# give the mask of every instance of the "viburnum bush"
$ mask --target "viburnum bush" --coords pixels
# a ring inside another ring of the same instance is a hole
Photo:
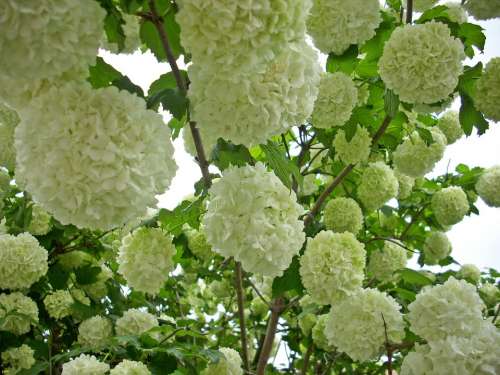
[[[434,169],[448,146],[474,133],[488,137],[488,130],[499,118],[500,58],[472,65],[472,59],[483,52],[487,38],[474,20],[500,17],[499,0],[468,0],[442,3],[436,0],[106,0],[0,0],[0,375],[219,375],[312,374],[500,375],[500,272],[457,262],[448,230],[470,216],[479,214],[478,199],[493,209],[500,207],[500,165],[470,166],[462,164],[440,176]],[[130,59],[131,54],[151,52],[168,69],[145,91],[99,56],[99,47]],[[157,208],[158,194],[174,194],[168,190],[179,169],[173,154],[179,136],[198,165],[191,173],[203,176],[173,210]]]

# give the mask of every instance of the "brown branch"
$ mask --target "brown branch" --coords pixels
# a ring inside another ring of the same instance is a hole
[[[265,339],[264,340],[258,362],[256,375],[264,375],[266,366],[269,359],[274,341],[275,336],[280,314],[283,310],[284,306],[284,301],[282,297],[277,297],[273,302],[271,309],[271,315],[268,322]]]
[[[250,370],[248,355],[248,347],[247,340],[245,319],[244,310],[244,303],[245,299],[243,294],[242,271],[241,262],[235,262],[235,284],[237,296],[238,313],[240,326],[240,335],[242,351],[241,351],[244,369],[247,374]]]
[[[406,18],[406,22],[407,24],[411,24],[412,23],[413,9],[413,0],[407,0]]]
[[[301,371],[301,375],[306,375],[307,373],[310,361],[310,358],[314,350],[314,346],[313,342],[311,342],[308,347],[304,357],[302,369]]]
[[[387,330],[387,324],[384,317],[383,313],[381,314],[382,318],[384,327],[385,340],[385,344],[387,352],[388,362],[387,360],[387,365],[388,375],[393,375],[392,366],[392,361],[393,351],[390,345]]]

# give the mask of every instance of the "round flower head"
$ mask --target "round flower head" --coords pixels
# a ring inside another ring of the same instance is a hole
[[[478,194],[481,198],[488,206],[493,207],[500,207],[500,165],[497,165],[485,170],[477,182],[475,187]]]
[[[436,265],[442,260],[449,256],[452,250],[452,246],[446,234],[442,232],[437,231],[433,231],[428,234],[425,240],[424,247],[423,246],[424,254],[424,260],[425,264],[432,265]]]
[[[325,351],[332,351],[336,348],[330,344],[326,335],[325,331],[328,319],[328,314],[324,314],[319,316],[312,330],[312,336],[315,346]]]
[[[405,199],[409,197],[415,184],[415,178],[410,177],[396,170],[395,175],[398,181],[399,191],[398,189],[398,194],[397,198],[401,200],[401,199]]]
[[[304,196],[306,196],[311,195],[315,193],[319,190],[319,186],[316,183],[316,175],[312,174],[307,174],[309,175],[304,176],[302,183],[302,187],[300,188],[299,195]]]
[[[50,316],[55,319],[61,319],[71,314],[71,308],[74,302],[73,298],[70,292],[66,290],[58,290],[49,294],[45,297],[43,301],[45,308]]]
[[[15,162],[14,133],[16,127],[20,121],[20,120],[16,112],[10,108],[4,105],[0,101],[0,165],[13,172],[15,164]]]
[[[62,375],[105,375],[110,369],[109,365],[99,361],[95,356],[85,355],[87,354],[81,354],[80,356],[68,362],[63,364],[62,369]]]
[[[336,155],[344,164],[355,164],[368,161],[371,149],[371,144],[372,140],[368,131],[364,128],[358,127],[356,132],[351,140],[347,141],[345,134],[343,130],[339,130],[334,140],[333,145],[335,147]]]
[[[123,14],[123,18],[125,23],[122,25],[125,38],[123,50],[119,51],[118,43],[111,43],[106,40],[102,40],[102,48],[103,48],[113,53],[118,53],[131,54],[138,50],[142,44],[140,37],[140,28],[139,17],[133,15],[127,14]]]
[[[99,350],[105,347],[108,341],[113,334],[112,324],[109,319],[98,316],[94,316],[84,321],[79,325],[78,330],[78,341],[80,345],[91,348],[95,350]]]
[[[212,247],[208,244],[205,233],[204,228],[201,228],[197,230],[191,228],[184,231],[187,238],[188,246],[192,253],[202,260],[210,260],[213,256]]]
[[[139,362],[127,360],[124,360],[118,364],[115,368],[110,371],[110,375],[151,375],[151,373],[145,364]]]
[[[32,214],[30,223],[27,231],[33,235],[39,236],[47,234],[51,229],[51,216],[40,206],[35,203],[32,207]]]
[[[481,272],[478,268],[478,267],[472,264],[464,264],[457,273],[456,276],[459,279],[464,279],[473,283],[473,284],[477,284],[479,281],[481,277]]]
[[[17,335],[21,335],[30,331],[30,326],[38,321],[38,309],[36,303],[30,298],[18,292],[16,292],[9,294],[0,294],[0,322],[0,331],[7,331]]]
[[[443,157],[446,146],[446,136],[437,128],[429,128],[434,141],[429,145],[422,139],[417,131],[413,132],[410,136],[405,138],[403,142],[397,147],[393,154],[394,167],[400,172],[410,177],[418,178],[433,170],[436,163]]]
[[[308,31],[311,36],[316,47],[324,53],[328,54],[332,52],[338,55],[342,54],[346,50],[353,44],[361,44],[375,36],[375,31],[381,21],[380,10],[380,6],[378,0],[352,0],[348,1],[338,0],[313,0],[313,6],[307,22]]]
[[[86,68],[90,65],[94,64],[101,38],[104,25],[105,10],[96,2],[91,0],[67,0],[57,1],[47,0],[31,1],[5,0],[0,3],[0,33],[2,37],[0,41],[0,70],[4,76],[26,81],[47,78],[52,78],[64,72],[77,68]]]
[[[443,4],[448,7],[447,14],[451,21],[460,24],[467,22],[468,18],[467,13],[460,3],[447,2],[447,3]]]
[[[473,16],[476,20],[486,20],[500,17],[500,1],[496,0],[467,0],[464,5],[469,14]]]
[[[357,104],[358,98],[358,92],[356,86],[350,77],[343,73],[339,72],[331,74],[326,73],[321,77],[318,96],[314,105],[314,110],[312,114],[312,122],[315,127],[327,129],[336,126],[343,126],[350,118],[353,110]]]
[[[153,315],[147,312],[142,311],[138,309],[133,308],[124,312],[123,316],[118,319],[115,327],[117,336],[139,336],[153,328],[159,325],[157,318]]]
[[[384,282],[394,281],[398,276],[393,273],[406,267],[407,261],[407,251],[402,247],[392,242],[386,241],[385,240],[383,249],[380,251],[373,251],[371,254],[368,266],[368,272],[378,280]]]
[[[315,314],[311,313],[304,313],[299,316],[298,324],[301,331],[305,336],[309,336],[309,335],[312,331],[313,328],[316,324],[318,320],[317,316]],[[319,340],[315,340],[316,342]]]
[[[363,215],[361,209],[354,199],[341,197],[339,198],[333,199],[328,202],[324,209],[324,216],[323,220],[326,228],[335,232],[350,232],[356,235],[363,226]]]
[[[295,193],[286,187],[282,183],[274,173],[268,172],[262,163],[258,163],[254,166],[232,167],[225,170],[221,179],[214,183],[209,192],[210,198],[203,222],[207,239],[215,251],[225,257],[233,257],[240,262],[245,270],[259,275],[273,277],[281,275],[290,264],[294,256],[298,254],[305,239],[303,223],[298,217],[303,213],[303,209],[296,201]]]
[[[208,63],[220,70],[245,69],[249,70],[256,65],[264,61],[271,61],[276,55],[276,51],[289,42],[303,38],[305,33],[305,23],[311,5],[310,0],[301,1],[291,0],[260,0],[244,3],[238,0],[183,0],[178,2],[180,10],[175,17],[181,28],[181,42],[185,49],[193,55],[193,61]]]
[[[28,288],[46,274],[48,269],[48,254],[46,250],[40,246],[38,242],[34,237],[27,233],[23,233],[17,236],[6,234],[0,236],[0,289],[19,289]]]
[[[449,145],[454,143],[464,135],[464,133],[461,127],[459,120],[459,116],[458,112],[454,111],[446,111],[443,115],[438,122],[438,127],[445,136],[448,144]]]
[[[63,224],[73,224],[81,228],[108,230],[143,215],[147,207],[156,204],[155,195],[165,192],[176,171],[169,128],[164,125],[160,115],[146,109],[145,102],[137,96],[113,87],[95,90],[85,83],[70,82],[60,87],[54,87],[32,101],[30,105],[22,114],[23,121],[16,127],[17,173],[37,202]]]
[[[138,291],[144,292],[153,295],[158,294],[168,277],[168,275],[174,268],[173,257],[176,252],[172,236],[165,234],[162,229],[141,227],[123,238],[117,261],[119,265],[118,271],[126,280],[129,286]]]
[[[435,6],[439,1],[440,0],[414,0],[413,3],[413,11],[422,12],[423,12]],[[405,10],[407,6],[407,0],[404,0],[403,5],[404,3]]]
[[[452,186],[440,190],[433,195],[431,202],[432,209],[439,223],[444,226],[453,225],[461,221],[469,211],[469,204],[465,193],[460,187]]]
[[[389,341],[395,343],[400,342],[404,335],[404,325],[400,307],[394,299],[386,294],[375,289],[360,289],[356,294],[333,305],[326,323],[325,332],[330,344],[335,346],[340,351],[345,353],[355,361],[367,361],[376,358],[383,350],[386,340],[386,334]]]
[[[366,252],[363,244],[358,241],[352,233],[335,233],[331,231],[322,231],[313,238],[308,240],[304,255],[300,259],[300,273],[304,286],[314,302],[324,305],[335,303],[354,292],[361,287],[364,276],[364,272]]]
[[[189,70],[191,81],[189,96],[193,110],[192,117],[198,124],[202,139],[212,140],[215,135],[234,143],[249,146],[267,142],[268,137],[280,134],[288,130],[291,126],[303,123],[311,115],[318,92],[321,68],[318,61],[317,54],[304,40],[290,44],[269,64],[258,65],[250,72],[238,75],[215,74],[203,65],[193,64]]]
[[[24,344],[19,347],[15,348],[11,348],[7,350],[0,355],[4,365],[10,366],[5,370],[7,375],[11,374],[15,374],[19,372],[24,369],[29,369],[35,364],[34,351],[32,348],[25,344]]]
[[[495,305],[500,299],[500,290],[498,286],[494,284],[490,283],[484,283],[479,289],[480,294],[486,304],[491,305]]]
[[[392,169],[383,162],[377,162],[373,163],[370,163],[367,168],[363,171],[361,183],[358,187],[358,196],[365,209],[368,211],[376,210],[380,208],[388,201],[392,198],[396,197],[398,193],[398,181]]]
[[[408,306],[409,311],[408,318],[410,322],[412,331],[428,341],[436,340],[444,338],[449,335],[462,336],[468,336],[472,334],[481,327],[483,322],[482,313],[483,304],[474,286],[463,280],[457,280],[452,277],[443,284],[436,286],[426,287],[417,295],[416,300]]]
[[[458,83],[458,78],[462,71],[462,61],[465,57],[462,42],[450,35],[450,31],[447,25],[437,22],[430,22],[425,24],[409,25],[397,28],[385,45],[382,57],[379,62],[379,72],[382,79],[388,88],[392,90],[405,102],[419,104],[419,103],[430,104],[444,100],[453,92]]]
[[[239,354],[235,350],[228,348],[220,348],[219,351],[223,354],[224,358],[221,358],[218,363],[213,363],[208,365],[206,369],[202,371],[201,375],[243,375],[243,371],[241,368],[242,362]]]

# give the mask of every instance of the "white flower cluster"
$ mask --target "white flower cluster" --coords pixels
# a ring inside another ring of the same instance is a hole
[[[14,134],[16,126],[20,121],[19,117],[15,111],[0,102],[0,165],[11,171],[14,171],[15,161]]]
[[[51,217],[39,204],[34,204],[32,207],[32,214],[30,223],[28,227],[28,232],[34,235],[39,236],[47,234],[51,229],[52,225],[51,224]]]
[[[406,175],[397,170],[396,169],[395,174],[395,175],[398,181],[398,186],[399,186],[397,199],[405,199],[409,197],[415,184],[415,178]]]
[[[446,99],[454,90],[458,83],[458,78],[462,71],[462,61],[465,55],[461,41],[451,36],[447,25],[437,22],[430,22],[425,24],[407,25],[396,29],[385,45],[382,57],[379,62],[379,73],[386,86],[398,94],[402,101],[417,104],[421,103],[430,104]]]
[[[500,165],[497,165],[485,170],[481,176],[476,184],[476,190],[478,194],[481,198],[488,206],[495,207],[500,207]]]
[[[424,251],[424,260],[425,264],[432,265],[438,264],[442,260],[449,256],[452,250],[451,244],[446,234],[442,232],[438,231],[433,231],[428,234],[425,240],[423,249]]]
[[[115,367],[110,371],[110,375],[151,375],[151,373],[147,367],[147,366],[140,362],[132,361],[128,360],[124,360]]]
[[[453,225],[461,221],[469,211],[469,203],[467,199],[467,196],[461,187],[452,186],[440,190],[433,195],[431,202],[432,209],[439,223],[444,226]]]
[[[335,347],[329,343],[328,339],[325,332],[326,327],[328,319],[328,314],[324,314],[317,317],[316,323],[312,330],[312,338],[315,346],[323,350],[328,351],[333,351]]]
[[[16,129],[17,173],[35,200],[63,224],[73,224],[79,227],[107,230],[143,215],[147,207],[156,204],[155,195],[164,192],[169,185],[177,168],[173,158],[173,148],[168,127],[164,125],[160,115],[146,109],[144,101],[136,96],[113,87],[95,90],[85,83],[70,82],[60,87],[53,87],[32,101],[29,107],[22,112],[22,121]]]
[[[99,361],[95,356],[85,355],[87,354],[81,354],[80,356],[68,362],[63,364],[62,371],[62,375],[105,375],[110,369],[109,365]]]
[[[78,330],[78,343],[83,346],[91,348],[95,350],[99,350],[105,347],[108,341],[113,334],[113,329],[111,321],[109,319],[99,316],[95,316],[85,320],[79,325]]]
[[[325,332],[329,343],[348,355],[355,361],[367,361],[375,358],[381,353],[386,341],[386,334],[389,341],[395,343],[400,342],[404,336],[404,325],[400,307],[394,299],[386,294],[375,289],[360,289],[356,294],[333,305],[326,323]]]
[[[467,22],[468,18],[467,12],[465,10],[460,3],[447,2],[447,3],[443,4],[448,7],[447,13],[451,21],[460,24]]]
[[[486,20],[500,17],[500,2],[497,0],[467,0],[464,5],[469,14],[473,16],[476,20]]]
[[[498,104],[500,100],[500,57],[498,57],[490,60],[486,66],[482,75],[476,83],[476,90],[474,96],[474,104],[486,117],[494,121],[500,121],[500,110]]]
[[[24,344],[19,347],[15,348],[11,348],[2,353],[1,356],[4,366],[4,373],[8,375],[12,374],[13,375],[25,369],[29,369],[35,364],[34,351],[32,348],[25,344]]]
[[[159,325],[158,319],[153,315],[135,308],[131,308],[124,312],[123,316],[117,319],[115,327],[117,336],[139,336],[153,328]]]
[[[423,12],[435,6],[439,1],[440,0],[414,0],[413,3],[413,11],[422,12]],[[403,3],[406,8],[407,5],[407,0],[403,0],[405,1]]]
[[[71,308],[74,302],[73,298],[70,292],[66,290],[57,290],[52,292],[45,297],[43,301],[45,308],[50,316],[55,319],[61,319],[71,314]]]
[[[433,142],[429,145],[422,139],[417,131],[413,132],[410,136],[406,137],[402,143],[397,147],[393,154],[393,159],[395,167],[398,171],[410,177],[418,178],[423,176],[432,170],[437,162],[443,157],[447,142],[445,136],[436,126],[430,129],[433,140]]]
[[[323,212],[324,214],[323,220],[326,228],[335,232],[350,232],[356,235],[363,226],[363,216],[362,211],[357,202],[350,198],[340,197],[329,201],[326,205]]]
[[[389,241],[385,241],[382,251],[373,251],[371,254],[368,266],[368,272],[379,281],[388,282],[395,280],[398,276],[393,273],[406,267],[407,261],[407,251],[402,247],[395,243]]]
[[[173,258],[176,252],[172,236],[165,233],[162,229],[156,228],[152,228],[140,227],[123,238],[117,259],[119,266],[118,271],[126,280],[129,286],[138,291],[144,292],[153,295],[157,295],[167,279],[169,274],[174,268]]]
[[[332,52],[339,55],[349,48],[350,45],[357,44],[361,44],[370,39],[375,35],[375,31],[381,21],[380,10],[380,6],[378,0],[352,0],[348,1],[338,0],[313,0],[313,6],[307,23],[308,31],[311,36],[316,47],[324,53],[328,54]]]
[[[0,236],[0,289],[19,289],[28,288],[46,274],[48,269],[48,254],[46,250],[40,246],[38,242],[33,236],[28,233],[23,233],[16,236],[6,234]]]
[[[312,114],[312,122],[315,127],[326,129],[337,126],[342,126],[348,121],[358,101],[358,92],[355,84],[350,77],[343,73],[338,72],[333,74],[329,73],[323,74],[320,81],[318,96],[314,105],[314,110]]]
[[[370,163],[367,168],[363,171],[361,183],[358,187],[358,196],[365,209],[368,211],[372,211],[380,208],[388,201],[392,198],[396,197],[398,193],[398,181],[392,169],[383,162],[377,162],[373,163]]]
[[[134,15],[127,14],[123,14],[124,25],[122,25],[125,38],[123,50],[119,51],[118,43],[111,43],[107,40],[105,36],[101,43],[101,47],[113,53],[118,53],[131,54],[138,50],[142,44],[140,37],[140,26],[139,17]]]
[[[301,196],[307,196],[315,193],[319,190],[319,186],[315,183],[317,179],[315,174],[309,174],[303,177],[302,185],[299,192]]]
[[[498,286],[492,283],[484,283],[479,289],[481,296],[486,304],[491,305],[495,305],[499,300],[500,302],[500,290]]]
[[[7,331],[17,335],[21,335],[29,332],[32,324],[36,324],[38,321],[38,308],[35,302],[30,298],[18,292],[15,292],[10,294],[0,294],[0,319],[3,321],[0,324],[0,331]]]
[[[189,69],[191,84],[189,92],[193,112],[192,117],[198,124],[202,139],[209,145],[215,144],[218,137],[249,146],[265,143],[268,138],[286,131],[289,127],[303,122],[311,115],[317,95],[320,76],[320,68],[315,51],[304,40],[290,44],[270,64],[260,64],[250,72],[235,76],[224,74],[215,74],[201,66],[194,64]]]
[[[187,238],[188,246],[192,253],[198,258],[203,260],[207,260],[211,259],[213,255],[212,248],[208,243],[206,237],[204,228],[201,227],[197,230],[190,228],[185,230],[184,232]]]
[[[219,351],[223,354],[224,358],[220,359],[218,363],[209,364],[206,369],[202,371],[201,375],[243,375],[243,371],[241,368],[242,362],[239,354],[235,350],[228,348],[220,348]]]
[[[464,134],[459,121],[459,116],[458,112],[454,111],[446,111],[443,115],[438,122],[438,127],[445,136],[447,141],[447,144],[450,145],[454,143],[461,138]]]
[[[357,240],[352,233],[335,233],[331,231],[322,231],[313,238],[308,240],[307,246],[304,254],[300,259],[300,273],[304,286],[314,302],[324,305],[335,303],[352,294],[361,287],[364,276],[365,261],[366,253],[363,244]]]
[[[483,323],[482,312],[483,304],[474,286],[463,280],[457,280],[451,276],[444,284],[430,287],[426,287],[417,295],[416,300],[408,306],[409,311],[408,318],[410,322],[412,331],[428,341],[443,339],[447,336],[469,336],[479,329]]]
[[[473,283],[473,284],[477,284],[479,281],[481,277],[481,272],[478,267],[472,264],[463,264],[458,272],[457,271],[456,277],[459,279],[464,279]]]
[[[300,250],[305,239],[303,224],[299,217],[303,212],[303,208],[297,203],[295,194],[285,187],[274,173],[268,172],[262,163],[258,163],[254,166],[232,167],[225,170],[222,178],[214,183],[210,190],[210,196],[207,211],[203,220],[207,241],[212,245],[214,250],[225,257],[233,257],[240,262],[246,271],[265,276],[279,276],[290,264],[293,258]]]
[[[353,137],[350,141],[347,141],[344,130],[339,130],[333,142],[333,146],[335,147],[336,155],[341,161],[347,165],[350,164],[355,164],[367,161],[370,155],[372,139],[367,129],[362,127],[358,127]]]

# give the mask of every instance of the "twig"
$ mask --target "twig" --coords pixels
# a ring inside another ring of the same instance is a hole
[[[388,375],[392,375],[393,374],[392,369],[392,359],[393,351],[390,345],[387,330],[387,326],[383,313],[381,313],[382,318],[384,326],[385,342],[385,344],[387,352],[388,359],[387,363]]]
[[[275,336],[280,314],[283,310],[284,305],[283,304],[284,302],[282,297],[277,297],[274,301],[271,308],[271,315],[269,319],[267,327],[266,334],[259,357],[256,375],[264,375],[266,366],[271,352]]]
[[[311,342],[308,347],[304,357],[303,364],[301,372],[301,375],[306,375],[309,366],[310,358],[314,350],[314,345],[312,341]]]
[[[413,0],[407,0],[406,18],[406,22],[407,24],[411,24],[412,23],[413,9]],[[390,373],[389,375],[391,375]]]
[[[270,309],[271,305],[271,304],[262,294],[251,280],[250,278],[247,278],[247,281],[258,296]]]
[[[246,328],[244,310],[244,298],[242,280],[242,268],[240,262],[235,262],[235,284],[237,296],[238,313],[240,326],[240,335],[242,351],[241,353],[242,355],[243,365],[246,373],[248,373],[250,370],[248,355],[248,348],[246,332]]]
[[[397,240],[391,238],[379,237],[375,237],[366,241],[366,243],[368,243],[376,241],[387,241],[393,243],[410,252],[414,253],[418,253],[418,251],[412,250],[407,247]]]

